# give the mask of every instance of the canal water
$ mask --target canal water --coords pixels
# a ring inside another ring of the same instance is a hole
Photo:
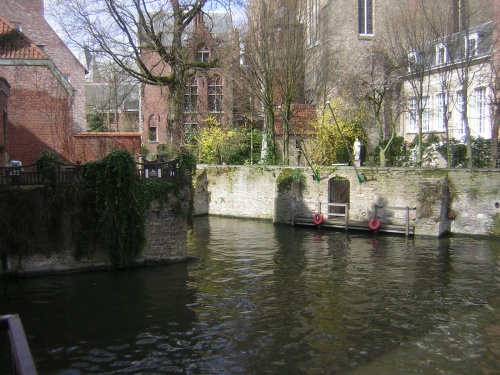
[[[198,258],[197,262],[123,271],[53,276],[0,281],[0,314],[15,313],[20,314],[40,374],[354,374],[499,374],[500,368],[500,245],[498,240],[458,237],[442,239],[353,233],[274,225],[269,222],[211,217],[197,218],[190,239],[190,253]],[[3,334],[1,344],[1,374],[8,373],[7,343]]]

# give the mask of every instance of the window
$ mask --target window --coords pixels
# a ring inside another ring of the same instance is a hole
[[[436,116],[436,131],[445,131],[446,127],[446,95],[443,93],[441,93],[436,95],[436,103],[437,107]]]
[[[429,132],[430,130],[430,118],[429,101],[429,97],[423,97],[422,100],[422,109],[421,107],[422,113],[422,132]]]
[[[415,72],[417,67],[418,60],[418,56],[416,52],[411,52],[407,54],[408,62],[408,72]]]
[[[461,90],[456,93],[456,100],[457,116],[456,129],[458,134],[465,134],[465,122],[463,116],[464,118],[465,104],[465,99]]]
[[[214,76],[209,81],[208,86],[208,90],[209,112],[223,112],[222,103],[222,96],[223,98],[222,92],[223,88],[222,83],[222,79],[218,76]]]
[[[155,115],[151,115],[149,118],[148,125],[149,135],[148,140],[149,138],[149,142],[157,142],[158,140],[157,127],[158,122]]]
[[[208,49],[205,45],[200,45],[198,48],[196,55],[196,59],[198,62],[207,63],[210,61],[210,53]]]
[[[487,105],[486,90],[485,86],[474,90],[476,113],[476,130],[479,135],[484,135],[487,129],[488,111]]]
[[[477,54],[477,48],[478,34],[473,34],[469,35],[465,35],[465,44],[466,58],[472,58],[476,56]]]
[[[442,43],[439,43],[436,47],[436,64],[438,65],[442,65],[447,63],[448,59],[448,55],[446,46]]]
[[[417,102],[416,98],[410,98],[408,102],[408,132],[416,132],[417,130]]]
[[[358,33],[361,35],[373,35],[373,0],[358,0]]]
[[[184,99],[184,111],[187,112],[196,112],[197,108],[197,100],[198,96],[197,94],[198,90],[198,86],[196,77],[191,77],[188,81],[185,88]]]
[[[312,46],[316,44],[319,40],[319,0],[307,0],[307,15],[308,29],[307,27],[308,39],[309,45]]]

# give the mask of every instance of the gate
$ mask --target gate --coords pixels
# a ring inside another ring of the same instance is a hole
[[[329,180],[329,203],[340,203],[342,204],[349,203],[350,199],[350,184],[349,180],[343,179],[338,179],[334,178]],[[340,207],[334,206],[329,208],[329,213],[346,214],[345,207]]]

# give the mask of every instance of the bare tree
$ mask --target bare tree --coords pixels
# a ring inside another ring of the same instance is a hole
[[[388,39],[387,40],[388,51],[393,62],[401,71],[404,78],[410,89],[409,106],[408,111],[410,120],[416,122],[418,132],[417,137],[417,165],[422,165],[422,136],[425,117],[429,109],[429,103],[428,98],[429,94],[430,74],[432,64],[433,52],[428,43],[434,39],[434,34],[430,28],[425,26],[425,18],[420,10],[418,6],[409,6],[394,12],[389,18],[391,23],[386,26]]]
[[[256,109],[261,111],[264,119],[263,128],[263,137],[261,155],[261,162],[264,162],[269,156],[269,144],[274,145],[275,141],[274,125],[275,119],[276,94],[274,86],[275,82],[273,75],[276,69],[274,56],[277,43],[275,29],[275,25],[269,20],[274,19],[276,13],[275,8],[275,3],[265,0],[256,0],[249,3],[247,10],[248,24],[246,30],[242,31],[243,48],[243,52],[241,64],[239,67],[239,73],[244,79],[250,96],[255,99]],[[261,107],[257,108],[259,102]]]
[[[191,24],[197,15],[203,11],[209,0],[180,1],[176,0],[99,0],[94,1],[80,0],[53,0],[56,4],[54,14],[66,35],[74,44],[83,49],[85,44],[92,53],[105,55],[131,77],[144,84],[168,87],[168,110],[167,126],[173,131],[179,131],[183,114],[182,104],[187,72],[193,68],[206,68],[214,66],[217,62],[216,60],[206,63],[198,61],[187,51],[185,43],[192,29]]]
[[[364,93],[364,97],[370,105],[378,133],[379,152],[380,166],[386,167],[386,154],[390,147],[396,135],[396,128],[397,120],[403,109],[399,100],[401,89],[400,80],[398,74],[398,69],[394,65],[383,45],[379,44],[375,44],[370,55],[370,69],[365,74],[361,74],[361,78],[362,86],[360,90]],[[387,139],[385,146],[383,143]]]
[[[274,126],[277,106],[280,106],[283,118],[283,135],[282,154],[283,162],[287,165],[289,157],[288,152],[291,129],[288,128],[292,114],[291,106],[294,102],[303,101],[303,90],[305,66],[305,31],[302,17],[300,0],[288,0],[277,2],[266,0],[256,0],[250,2],[248,9],[248,26],[243,36],[244,48],[243,59],[239,74],[245,79],[249,94],[261,105],[260,109],[264,118],[264,138],[262,146],[262,161],[267,158],[269,149],[275,142]]]

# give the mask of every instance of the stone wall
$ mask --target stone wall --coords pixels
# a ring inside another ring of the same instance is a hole
[[[188,221],[189,189],[185,188],[180,196],[171,196],[167,203],[153,202],[146,216],[146,232],[147,242],[146,246],[137,259],[136,265],[150,265],[184,261],[188,260],[187,249]],[[73,253],[74,244],[66,243],[64,251],[53,251],[49,254],[41,254],[20,257],[10,254],[2,259],[2,266],[0,270],[0,277],[7,275],[29,275],[63,273],[96,270],[113,269],[106,253],[98,252],[91,257],[75,259]]]
[[[350,182],[349,219],[367,224],[374,215],[375,206],[410,207],[410,225],[415,226],[415,235],[441,236],[447,233],[491,235],[500,233],[500,210],[498,206],[500,199],[500,170],[485,170],[477,171],[436,169],[394,168],[358,168],[358,172],[364,176],[364,180],[361,184],[353,167],[324,168],[321,172],[321,179],[319,183],[313,180],[310,168],[294,167],[307,175],[305,187],[301,189],[296,186],[281,193],[277,190],[277,180],[282,172],[291,168],[256,166],[215,166],[199,165],[197,171],[195,197],[195,215],[205,214],[262,219],[270,219],[277,223],[286,223],[291,221],[292,215],[311,217],[317,210],[319,201],[324,206],[329,200],[329,184],[334,179],[344,179]],[[404,225],[406,210],[377,208],[377,216],[386,223]]]

